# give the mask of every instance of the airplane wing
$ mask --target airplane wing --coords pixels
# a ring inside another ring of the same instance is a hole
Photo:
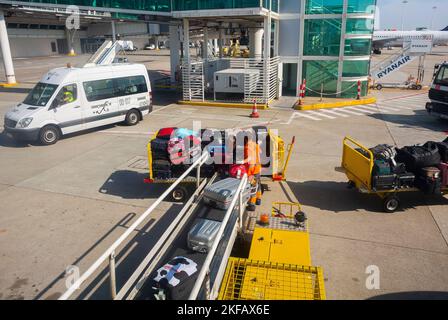
[[[389,38],[375,39],[371,42],[373,42],[373,47],[376,48],[383,48],[387,46],[387,44],[395,41],[399,39],[398,37],[391,37]]]

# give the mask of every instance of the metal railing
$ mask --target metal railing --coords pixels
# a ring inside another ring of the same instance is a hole
[[[206,299],[210,299],[211,295],[210,288],[211,288],[210,281],[210,266],[217,250],[218,246],[221,241],[228,222],[232,214],[233,214],[236,203],[239,202],[239,223],[241,228],[244,210],[243,195],[243,189],[246,185],[248,181],[247,173],[245,174],[242,179],[237,189],[236,194],[227,210],[223,220],[214,241],[212,246],[208,252],[207,256],[190,295],[188,299],[191,300],[196,300],[205,281],[205,293]]]
[[[115,259],[117,248],[124,243],[124,242],[140,225],[177,186],[180,183],[192,172],[194,168],[197,168],[196,176],[198,181],[196,185],[199,189],[200,183],[200,168],[207,160],[209,156],[209,153],[204,153],[201,157],[192,164],[178,179],[130,226],[93,264],[89,267],[85,273],[81,275],[79,279],[74,282],[68,289],[58,300],[67,300],[80,288],[82,284],[102,266],[104,262],[109,261],[110,287],[111,298],[114,299],[118,296],[117,292],[115,269]],[[173,228],[174,222],[165,232],[155,247],[160,246],[161,240],[166,239]],[[157,248],[153,248],[154,251]]]

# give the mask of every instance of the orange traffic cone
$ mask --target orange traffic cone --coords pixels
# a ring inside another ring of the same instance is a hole
[[[255,99],[254,102],[252,113],[250,114],[250,118],[259,118],[260,116],[257,109],[257,104]]]

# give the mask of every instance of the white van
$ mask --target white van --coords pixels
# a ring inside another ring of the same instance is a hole
[[[74,68],[70,67],[54,69],[47,73],[32,90],[24,101],[9,111],[5,116],[4,128],[7,134],[18,140],[36,140],[45,145],[54,144],[63,135],[110,124],[124,122],[128,125],[136,125],[143,117],[152,111],[152,100],[151,87],[146,66],[139,64],[118,64],[114,65]]]

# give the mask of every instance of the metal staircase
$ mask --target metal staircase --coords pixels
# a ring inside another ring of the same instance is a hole
[[[379,80],[384,78],[397,71],[412,61],[420,55],[410,54],[411,48],[411,43],[404,45],[402,50],[395,54],[384,59],[375,65],[371,69],[371,75],[374,79]]]

